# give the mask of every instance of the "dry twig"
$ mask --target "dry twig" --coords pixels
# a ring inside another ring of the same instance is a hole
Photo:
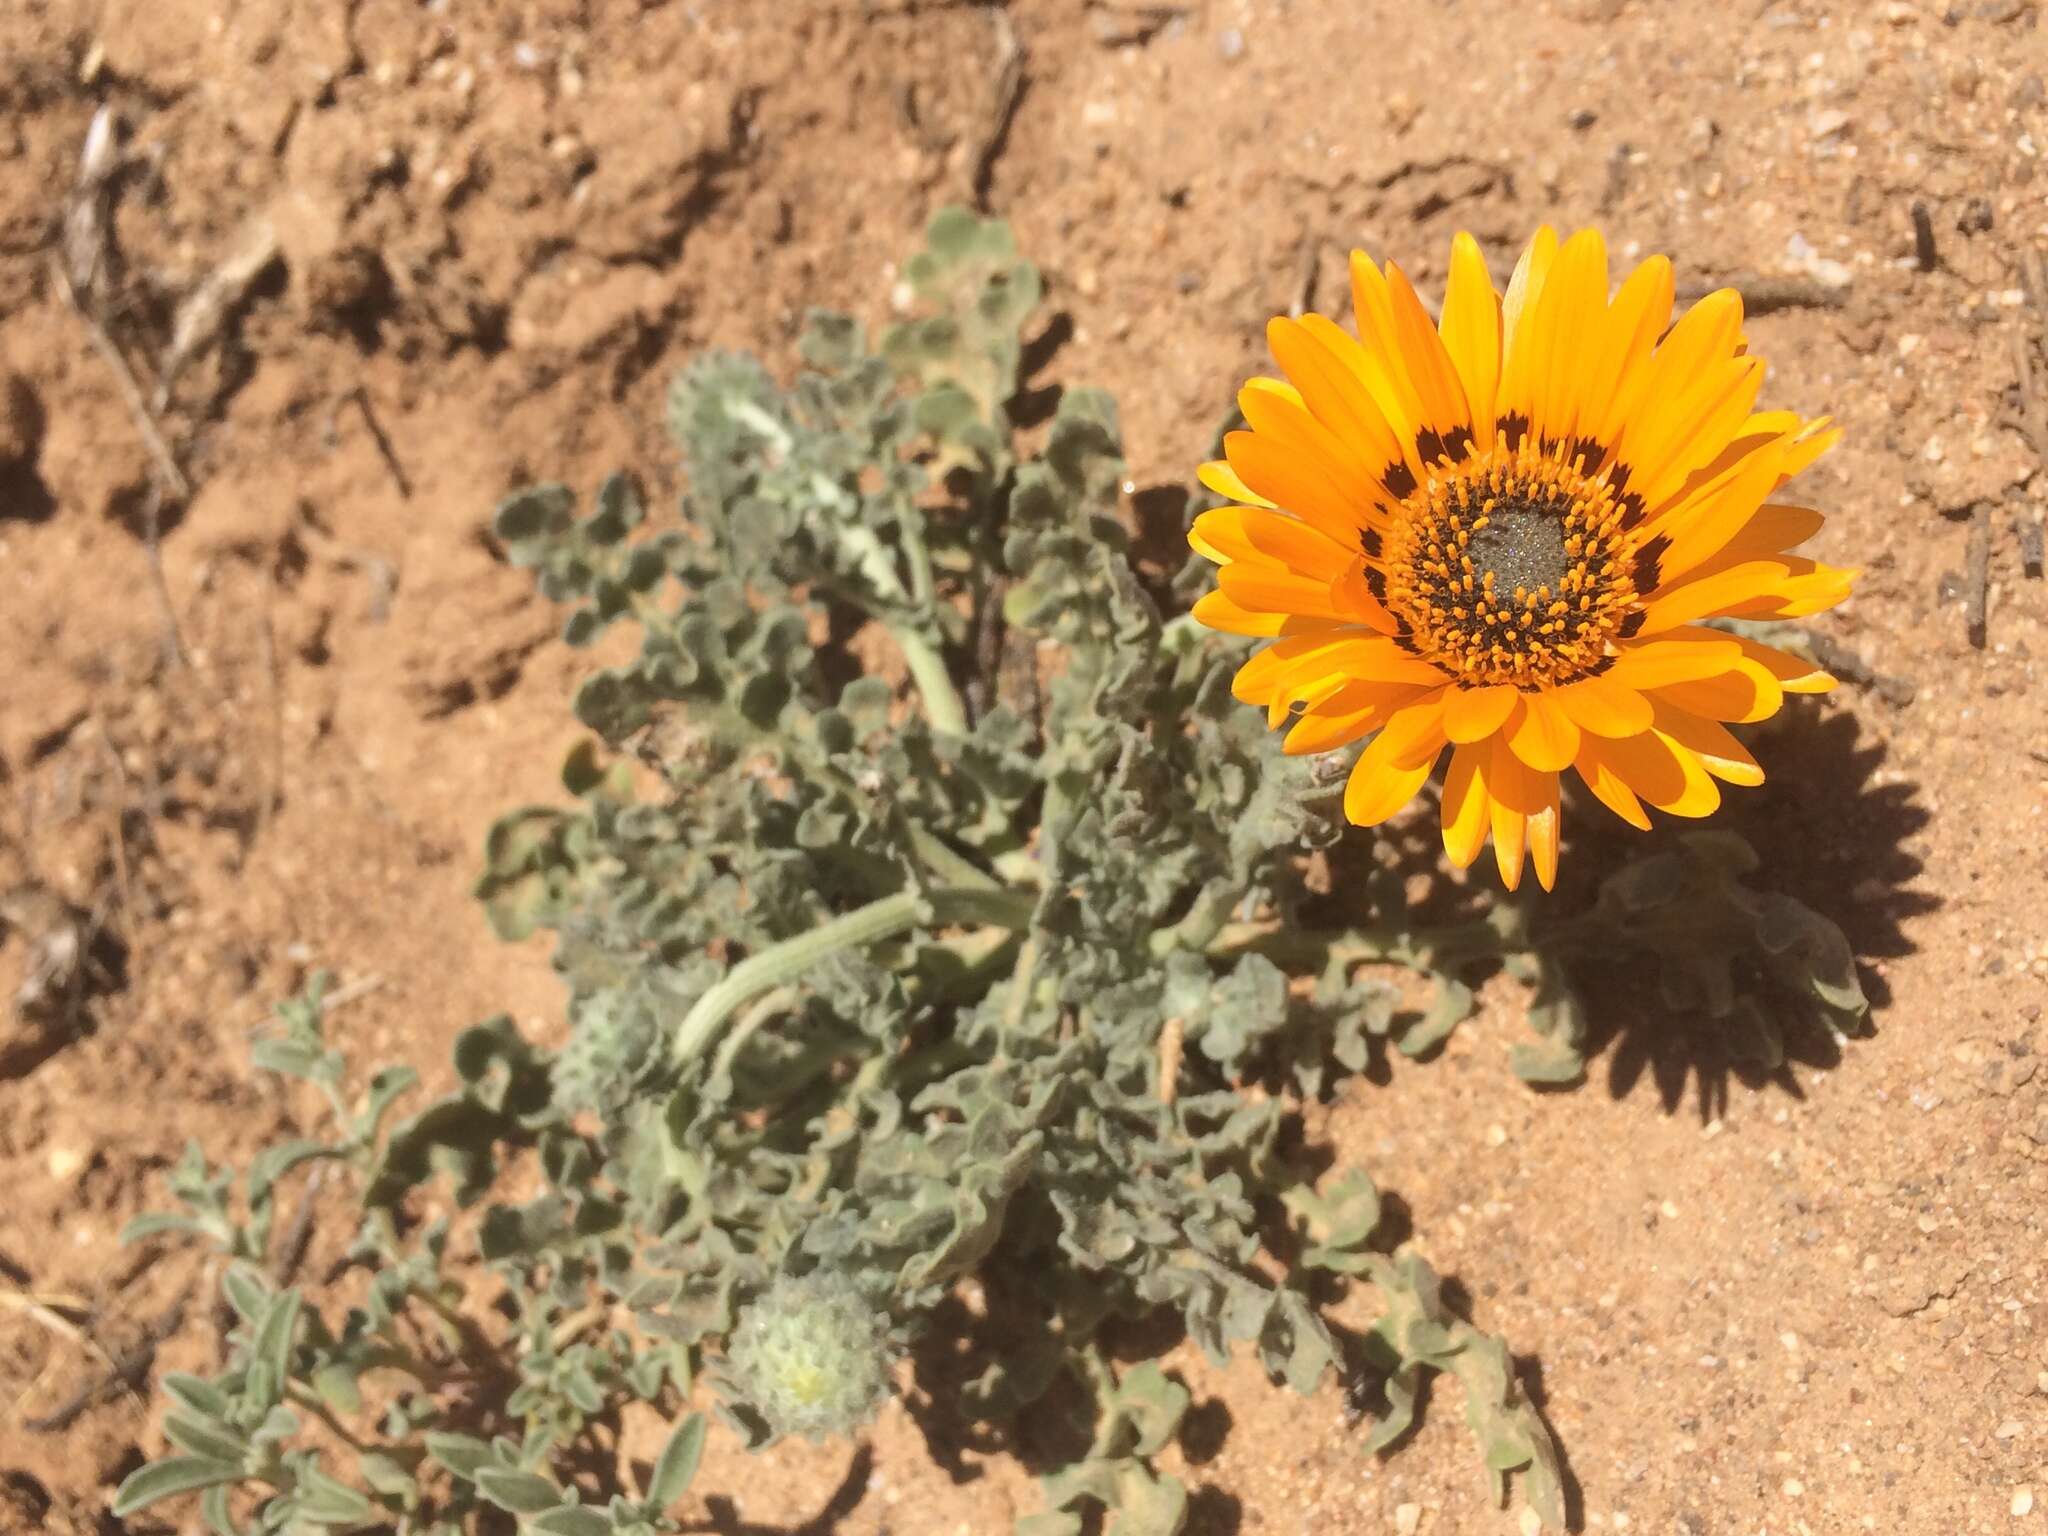
[[[1179,1075],[1185,1047],[1185,1020],[1178,1016],[1167,1018],[1162,1027],[1159,1043],[1159,1075],[1157,1091],[1160,1102],[1167,1105],[1173,1104],[1177,1096]]]
[[[305,1256],[311,1240],[316,1200],[329,1170],[329,1164],[321,1163],[315,1165],[307,1180],[291,1223],[285,1233],[273,1271],[275,1282],[280,1288],[290,1285]]]
[[[1738,273],[1719,280],[1691,280],[1678,286],[1676,296],[1681,302],[1692,303],[1715,291],[1732,287],[1741,296],[1745,315],[1755,316],[1799,308],[1840,308],[1847,302],[1847,291],[1808,277]]]
[[[1963,593],[1966,630],[1970,645],[1980,650],[1986,646],[1988,627],[1988,599],[1991,522],[1989,505],[1980,502],[1972,516],[1966,552]]]
[[[279,239],[269,220],[258,220],[246,230],[240,243],[181,301],[176,314],[171,341],[163,362],[154,400],[155,411],[160,414],[167,408],[171,390],[181,370],[221,335],[229,318],[257,280],[279,257]]]
[[[412,487],[393,445],[374,412],[366,387],[359,383],[338,401],[330,415],[327,432],[327,442],[330,449],[337,443],[340,411],[352,403],[358,407],[374,445],[393,479],[402,500],[411,500]]]
[[[969,186],[974,205],[983,213],[989,211],[988,197],[994,164],[1005,142],[1024,88],[1027,55],[1006,12],[998,7],[989,12],[998,47],[990,112],[971,163]]]
[[[157,467],[163,486],[180,503],[190,498],[191,487],[161,431],[142,388],[128,362],[91,307],[83,301],[63,263],[52,258],[50,266],[58,291],[85,323],[90,340],[108,364],[139,431]]]
[[[1917,694],[1917,684],[1911,678],[1880,672],[1859,654],[1827,635],[1814,630],[1804,630],[1803,638],[1816,663],[1841,680],[1867,687],[1886,702],[1898,707],[1909,705]]]
[[[1304,237],[1300,273],[1295,296],[1289,308],[1290,317],[1298,320],[1314,306],[1320,271],[1323,241],[1311,232]]]
[[[145,1327],[141,1340],[134,1346],[106,1359],[106,1373],[83,1385],[48,1415],[24,1421],[24,1427],[38,1433],[62,1432],[96,1404],[126,1392],[139,1392],[153,1367],[159,1345],[181,1326],[193,1289],[189,1283],[167,1309]]]

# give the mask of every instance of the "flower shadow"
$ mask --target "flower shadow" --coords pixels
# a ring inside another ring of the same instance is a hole
[[[1857,981],[1875,1011],[1890,1001],[1882,964],[1915,951],[1909,923],[1941,905],[1937,895],[1915,884],[1924,866],[1916,836],[1930,819],[1914,784],[1884,770],[1885,748],[1867,734],[1853,710],[1836,710],[1819,719],[1795,708],[1751,734],[1751,747],[1771,772],[1766,786],[1728,794],[1709,826],[1740,837],[1757,856],[1757,866],[1742,882],[1754,891],[1790,899],[1840,930],[1854,961]],[[1762,978],[1736,970],[1736,986],[1753,990],[1781,1049],[1760,1049],[1754,1031],[1730,1020],[1675,1010],[1662,998],[1656,977],[1637,967],[1574,966],[1589,1024],[1584,1050],[1587,1060],[1604,1059],[1607,1091],[1618,1100],[1650,1080],[1667,1112],[1679,1109],[1691,1084],[1703,1122],[1725,1112],[1733,1083],[1755,1091],[1772,1084],[1795,1098],[1802,1096],[1793,1068],[1830,1069],[1842,1059],[1841,1036],[1805,1010],[1773,999]],[[1597,885],[1643,851],[1641,835],[1619,826],[1583,796],[1566,814],[1579,828],[1556,899],[1568,911],[1590,901]]]

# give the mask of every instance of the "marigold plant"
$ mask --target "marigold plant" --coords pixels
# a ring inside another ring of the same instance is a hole
[[[169,1179],[178,1209],[138,1220],[132,1238],[184,1234],[214,1247],[230,1322],[218,1373],[167,1377],[166,1453],[123,1483],[115,1516],[190,1493],[213,1532],[669,1536],[704,1524],[686,1498],[712,1434],[746,1444],[858,1435],[905,1388],[994,1447],[1027,1415],[1071,1430],[1017,1536],[1175,1536],[1191,1505],[1167,1453],[1193,1398],[1167,1361],[1129,1358],[1170,1318],[1214,1361],[1242,1355],[1300,1393],[1336,1378],[1383,1408],[1360,1448],[1377,1454],[1406,1435],[1433,1374],[1456,1380],[1489,1493],[1562,1524],[1562,1467],[1506,1345],[1452,1305],[1419,1252],[1388,1237],[1374,1180],[1305,1145],[1304,1104],[1354,1086],[1386,1048],[1426,1056],[1472,1013],[1475,985],[1501,969],[1527,985],[1529,1033],[1510,1058],[1524,1079],[1569,1082],[1584,1068],[1580,969],[1619,962],[1768,1070],[1790,1019],[1854,1032],[1866,1011],[1840,931],[1794,901],[1750,887],[1755,857],[1729,834],[1681,839],[1610,872],[1578,912],[1542,914],[1503,899],[1416,908],[1399,840],[1346,837],[1314,772],[1229,696],[1236,646],[1185,612],[1201,559],[1170,575],[1134,564],[1118,500],[1124,473],[1112,400],[1076,389],[1031,433],[1011,420],[1040,281],[1001,223],[944,211],[905,270],[918,310],[872,344],[849,317],[813,315],[792,384],[744,356],[692,360],[667,398],[688,489],[665,517],[624,474],[604,481],[587,511],[559,484],[514,493],[492,520],[498,547],[565,610],[564,642],[583,647],[615,625],[639,632],[577,686],[560,798],[504,815],[487,836],[477,895],[506,940],[549,934],[565,1000],[546,1046],[497,1015],[456,1038],[454,1091],[401,1114],[420,1077],[406,1064],[361,1074],[330,1039],[320,977],[279,1011],[254,1060],[292,1087],[301,1122],[238,1176],[191,1150]],[[1309,397],[1262,389],[1232,472],[1318,522],[1255,504],[1202,518],[1197,543],[1225,554],[1226,611],[1349,656],[1420,658],[1332,608],[1286,616],[1315,580],[1259,552],[1342,553],[1301,452],[1262,459],[1280,418],[1307,433]],[[1490,428],[1483,463],[1443,496],[1492,570],[1541,586],[1543,552],[1496,491],[1592,482]],[[1453,462],[1351,531],[1385,543],[1342,576],[1356,614],[1393,614],[1420,576],[1386,574]],[[274,1218],[292,1203],[318,1227],[325,1278],[301,1281]],[[1517,751],[1535,697],[1499,684],[1494,725]],[[1333,1326],[1327,1304],[1352,1285],[1372,1292],[1363,1332]],[[1330,720],[1324,678],[1271,685]],[[1334,900],[1310,876],[1325,858],[1362,876]],[[1368,963],[1412,971],[1427,1004],[1415,1010]],[[1442,681],[1388,716],[1398,742],[1424,696],[1449,721]],[[1817,441],[1788,428],[1781,469]],[[1472,677],[1514,675],[1472,652]]]
[[[1834,680],[1808,660],[1700,621],[1798,618],[1840,602],[1854,574],[1789,552],[1821,527],[1821,513],[1771,498],[1837,440],[1826,420],[1755,408],[1766,368],[1744,342],[1740,295],[1724,288],[1671,322],[1673,269],[1661,255],[1645,261],[1610,295],[1606,245],[1590,228],[1562,241],[1546,226],[1525,250],[1504,295],[1497,293],[1475,240],[1457,236],[1440,323],[1433,325],[1401,269],[1351,255],[1356,337],[1320,315],[1272,320],[1266,335],[1287,380],[1253,379],[1238,396],[1249,429],[1225,437],[1223,458],[1202,466],[1203,483],[1235,504],[1204,512],[1189,541],[1220,568],[1218,588],[1194,607],[1201,622],[1240,635],[1276,638],[1237,672],[1234,694],[1288,727],[1288,753],[1323,753],[1372,735],[1350,772],[1343,809],[1353,823],[1376,826],[1409,802],[1450,747],[1442,798],[1443,844],[1455,865],[1470,866],[1490,834],[1502,879],[1513,890],[1528,855],[1545,890],[1553,886],[1559,857],[1559,773],[1570,767],[1616,815],[1647,829],[1645,804],[1681,817],[1706,817],[1720,804],[1716,780],[1754,786],[1763,770],[1726,726],[1775,714],[1786,692],[1825,692]]]

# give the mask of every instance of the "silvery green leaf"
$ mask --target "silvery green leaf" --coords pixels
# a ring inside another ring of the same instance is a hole
[[[702,1456],[708,1424],[701,1414],[692,1413],[683,1419],[669,1438],[650,1475],[646,1491],[647,1502],[663,1510],[682,1496],[693,1481]]]
[[[267,1314],[275,1294],[269,1282],[254,1265],[238,1261],[229,1264],[222,1272],[220,1281],[222,1293],[243,1321],[252,1322]]]
[[[189,1373],[171,1372],[165,1374],[160,1383],[165,1392],[196,1414],[217,1419],[225,1418],[232,1406],[229,1396],[213,1383]]]
[[[562,1491],[546,1478],[533,1473],[495,1465],[477,1467],[472,1477],[480,1493],[493,1504],[519,1515],[535,1515],[562,1505],[564,1501]]]
[[[199,1456],[177,1456],[149,1463],[128,1476],[117,1490],[112,1508],[115,1518],[123,1519],[160,1500],[183,1493],[241,1480],[244,1475],[240,1462]]]
[[[203,1223],[193,1218],[175,1213],[148,1212],[131,1219],[121,1230],[119,1240],[124,1246],[170,1232],[188,1233],[201,1236],[210,1235],[210,1229]]]
[[[244,1438],[209,1416],[172,1412],[164,1416],[162,1427],[166,1438],[179,1449],[198,1456],[224,1461],[241,1461],[248,1449]]]
[[[490,1445],[472,1436],[446,1431],[430,1431],[423,1436],[423,1444],[429,1456],[448,1471],[465,1481],[474,1482],[479,1470],[494,1463],[496,1458]]]
[[[548,484],[521,490],[502,501],[494,512],[492,523],[494,535],[506,545],[515,564],[535,564],[537,544],[566,532],[574,518],[575,494],[561,484]]]
[[[309,1467],[300,1473],[297,1486],[297,1514],[300,1519],[321,1525],[356,1526],[376,1517],[377,1507],[359,1491],[342,1483],[316,1468]]]
[[[613,1519],[595,1509],[574,1505],[561,1505],[541,1512],[522,1522],[523,1529],[547,1536],[609,1536],[615,1529]]]
[[[218,1536],[241,1536],[232,1518],[229,1502],[230,1484],[218,1483],[206,1489],[201,1498],[201,1513],[209,1528]]]
[[[338,1158],[345,1155],[343,1150],[321,1142],[300,1138],[285,1141],[266,1148],[251,1161],[248,1176],[249,1200],[254,1203],[267,1198],[273,1185],[293,1169],[312,1161]]]
[[[301,1295],[295,1288],[272,1295],[255,1322],[250,1350],[252,1360],[268,1363],[281,1382],[289,1378],[294,1334],[302,1303]]]
[[[1156,1361],[1146,1361],[1126,1372],[1119,1383],[1115,1406],[1130,1424],[1134,1434],[1131,1449],[1138,1456],[1153,1456],[1173,1440],[1192,1398],[1186,1386],[1167,1377]]]
[[[368,1451],[357,1455],[357,1470],[375,1494],[400,1502],[401,1506],[418,1494],[418,1483],[405,1465],[391,1456],[377,1451]]]

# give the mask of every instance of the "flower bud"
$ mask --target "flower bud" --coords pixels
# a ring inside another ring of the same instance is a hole
[[[823,1273],[800,1278],[781,1277],[744,1309],[728,1346],[727,1368],[733,1393],[762,1417],[773,1436],[800,1435],[813,1440],[849,1434],[871,1421],[890,1389],[891,1352],[887,1316],[868,1299],[855,1282],[843,1276]]]

